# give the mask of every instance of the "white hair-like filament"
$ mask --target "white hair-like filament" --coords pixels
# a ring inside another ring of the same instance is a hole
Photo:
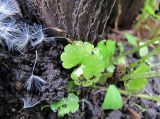
[[[28,91],[37,91],[42,92],[42,85],[43,87],[46,83],[47,85],[47,82],[38,76],[34,75],[33,74],[37,61],[38,57],[37,50],[36,52],[36,57],[32,71],[32,74],[31,75],[27,80],[24,86],[27,90]]]
[[[27,80],[24,86],[27,90],[28,91],[37,91],[42,92],[42,85],[43,87],[46,83],[47,85],[47,82],[38,76],[34,75],[31,75]]]
[[[20,25],[19,23],[19,25],[15,24],[14,25],[10,23],[11,25],[8,26],[8,25],[5,27],[0,31],[0,35],[4,40],[4,41],[6,44],[9,50],[13,50],[20,51],[28,44],[29,40],[29,25],[27,24]],[[12,27],[11,29],[9,28]],[[1,25],[0,27],[1,29]]]
[[[3,39],[9,50],[13,50],[20,51],[29,43],[27,42],[31,42],[32,45],[35,46],[42,42],[45,38],[44,33],[42,27],[42,26],[43,25],[37,24],[32,25],[32,26],[26,23],[20,24],[21,23],[16,23],[16,22],[13,18],[12,20],[5,22],[0,22],[0,37]]]
[[[23,98],[21,98],[23,101],[23,108],[22,109],[30,108],[33,107],[41,102],[41,100],[37,97],[27,96]]]
[[[12,34],[12,32],[16,32],[19,31],[19,27],[17,26],[19,26],[16,22],[16,20],[12,19],[12,20],[0,22],[0,37],[3,38],[8,38],[6,37]]]
[[[5,18],[16,14],[20,14],[20,9],[18,4],[16,0],[0,0],[0,20],[6,19]]]
[[[30,28],[30,37],[32,45],[35,46],[42,42],[43,41],[45,37],[42,27],[42,25],[38,24],[33,24]]]

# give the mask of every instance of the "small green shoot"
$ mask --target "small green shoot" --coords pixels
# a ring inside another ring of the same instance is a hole
[[[112,57],[113,57],[115,50],[115,42],[114,42],[111,40],[106,40],[108,41],[104,40],[100,42],[99,42],[97,47],[102,55],[103,55],[103,58],[105,63],[105,67],[108,67],[109,64]]]
[[[142,57],[144,57],[148,55],[149,51],[148,47],[147,46],[142,48],[139,50],[139,55]],[[140,42],[139,44],[140,46],[146,44],[144,42]]]
[[[121,95],[119,91],[115,85],[110,85],[107,90],[107,93],[106,93],[104,101],[102,105],[102,108],[108,110],[106,109],[111,109],[116,110],[117,109],[121,109],[123,105]]]
[[[154,17],[158,20],[160,20],[160,15],[155,14],[155,12],[158,8],[158,0],[146,0],[145,7],[144,8],[149,14],[150,15]]]
[[[120,55],[124,54],[125,50],[124,48],[124,44],[121,42],[119,42],[116,44],[119,50],[119,55]],[[127,64],[126,59],[126,57],[124,56],[120,58],[119,58],[116,63],[117,64],[122,64],[126,65]]]
[[[69,81],[67,85],[67,89],[69,93],[74,93],[78,95],[82,92],[79,90],[78,90],[77,86],[72,79],[71,81]]]
[[[148,82],[147,78],[140,78],[142,79],[136,78],[136,74],[137,75],[138,75],[142,73],[150,71],[150,69],[149,65],[147,65],[143,63],[141,64],[140,65],[135,71],[134,71],[129,74],[134,75],[135,75],[135,78],[133,75],[132,79],[131,79],[125,83],[125,85],[126,89],[130,92],[134,92],[142,90],[148,83]]]
[[[75,113],[79,108],[79,100],[78,95],[77,97],[74,93],[70,93],[68,97],[66,98],[61,99],[59,102],[54,103],[53,102],[50,106],[53,111],[57,111],[58,109],[58,115],[60,116],[64,116],[66,114]]]
[[[138,46],[137,42],[137,38],[134,36],[128,33],[126,33],[125,36],[129,43],[133,46]]]

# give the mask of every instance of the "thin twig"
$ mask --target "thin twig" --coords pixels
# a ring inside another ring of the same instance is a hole
[[[115,21],[115,30],[119,31],[118,30],[119,20],[122,13],[122,7],[120,3],[118,3],[118,14]]]
[[[37,50],[36,52],[36,56],[34,64],[32,71],[32,76],[37,62],[38,57]]]

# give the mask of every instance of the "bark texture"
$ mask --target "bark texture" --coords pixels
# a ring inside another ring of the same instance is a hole
[[[19,0],[21,7],[23,15],[28,18],[33,20],[40,21],[46,25],[46,27],[57,27],[63,29],[65,32],[64,36],[72,38],[79,38],[87,40],[91,40],[93,41],[97,39],[98,38],[103,38],[108,26],[113,26],[118,15],[118,5],[121,5],[121,10],[122,12],[120,16],[119,14],[119,26],[123,28],[126,28],[130,26],[132,22],[140,11],[140,10],[143,6],[144,0],[91,0]],[[114,3],[115,1],[115,5],[113,5]]]

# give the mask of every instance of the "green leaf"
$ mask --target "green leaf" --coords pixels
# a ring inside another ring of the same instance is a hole
[[[107,40],[104,40],[100,42],[97,47],[95,47],[91,44],[87,42],[82,43],[84,42],[81,41],[73,43],[75,44],[70,44],[65,47],[64,50],[64,51],[61,56],[61,59],[63,63],[63,67],[67,69],[75,67],[77,68],[71,73],[71,77],[74,81],[76,85],[89,86],[98,81],[101,76],[101,74],[109,64],[112,57],[113,57],[115,50],[115,42],[110,40],[106,41]]]
[[[99,42],[97,47],[103,56],[103,57],[105,64],[106,67],[109,65],[110,61],[113,56],[115,52],[115,42],[111,40],[106,40],[108,41],[105,40],[101,40],[103,41]]]
[[[54,112],[55,111],[62,105],[61,100],[60,102],[56,102],[51,104],[51,108]]]
[[[133,80],[129,80],[129,82],[125,85],[128,91],[130,92],[134,92],[142,90],[144,88],[146,88],[144,87],[148,84],[148,80],[146,79],[131,79]]]
[[[124,47],[122,42],[118,42],[117,44],[119,51],[119,55],[120,55],[124,54],[124,50],[125,52]],[[119,64],[124,64],[125,66],[126,62],[126,57],[125,56],[120,58],[114,63]]]
[[[149,65],[148,65],[144,63],[140,64],[138,68],[133,72],[135,75],[141,73],[147,72],[151,70],[150,69]]]
[[[139,50],[139,55],[142,57],[146,56],[149,52],[148,47],[144,47]],[[146,43],[144,43],[144,42],[140,42],[140,46]]]
[[[92,76],[100,77],[101,73],[103,72],[105,68],[104,64],[103,57],[99,51],[99,50],[95,48],[95,49],[88,57],[83,60],[83,64],[84,68],[83,69],[84,73],[84,77],[86,77],[88,79],[94,77]]]
[[[122,57],[118,59],[116,63],[117,64],[122,64],[126,65],[127,61],[126,63],[126,58],[124,57]]]
[[[72,72],[71,77],[75,82],[75,84],[84,86],[88,86],[92,85],[92,84],[97,82],[101,75],[101,74],[104,70],[105,69],[102,55],[100,54],[98,49],[96,49],[92,51],[92,54],[89,54],[88,57],[84,58],[81,64],[83,65],[80,66]]]
[[[125,36],[130,44],[133,46],[137,46],[137,38],[132,35],[128,33],[126,33]]]
[[[115,66],[114,65],[110,65],[109,67],[108,65],[107,71],[113,73],[115,69]]]
[[[118,109],[122,108],[123,105],[121,96],[119,91],[116,87],[115,85],[110,85],[108,89],[107,88],[107,93],[106,93],[104,101],[102,105],[102,108],[105,109],[115,109],[113,110]]]
[[[125,85],[128,91],[130,92],[134,92],[142,90],[148,83],[148,80],[145,78],[141,79],[137,79],[133,77],[133,78],[128,81]],[[143,63],[141,64],[140,65],[135,71],[131,72],[131,74],[136,76],[142,73],[150,71],[150,67],[147,65]]]
[[[124,48],[124,44],[122,42],[118,42],[117,45],[120,52],[120,54],[124,53],[125,49]]]
[[[114,55],[115,51],[115,42],[111,40],[107,40],[106,43],[106,47],[108,51],[108,57],[110,58]]]
[[[60,116],[64,116],[65,114],[74,113],[79,109],[79,100],[78,95],[77,97],[74,93],[70,93],[68,97],[66,98],[61,99],[59,102],[53,103],[51,105],[51,109],[54,111],[58,110],[58,115]]]
[[[68,81],[67,85],[67,89],[69,93],[77,93],[75,94],[79,93],[79,90],[77,90],[77,84],[76,86],[73,80],[69,81]]]
[[[61,59],[63,62],[63,67],[67,69],[69,69],[81,63],[84,58],[89,55],[89,53],[93,50],[94,46],[92,44],[84,42],[86,43],[81,42],[83,41],[77,41],[73,44],[68,44],[66,47],[65,45],[64,52],[63,54],[62,52]]]
[[[149,13],[150,14],[154,16],[155,15],[155,11],[153,9],[150,5],[146,5],[145,8]]]

